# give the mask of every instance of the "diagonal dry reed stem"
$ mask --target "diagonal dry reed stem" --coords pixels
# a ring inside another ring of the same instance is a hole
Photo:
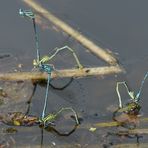
[[[35,1],[31,0],[21,0],[24,2],[30,7],[36,11],[37,12],[41,14],[42,16],[43,17],[54,24],[56,26],[71,36],[84,46],[87,48],[93,53],[108,63],[112,65],[116,65],[117,63],[116,57],[115,59],[111,54],[100,47],[93,42],[89,39],[73,28],[69,25],[63,21],[61,20],[50,12]]]

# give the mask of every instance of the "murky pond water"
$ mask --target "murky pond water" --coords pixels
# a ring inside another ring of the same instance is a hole
[[[80,118],[82,119],[81,124],[71,135],[66,137],[60,136],[55,132],[43,131],[37,126],[29,127],[13,127],[17,129],[17,133],[6,133],[6,129],[12,127],[0,123],[0,144],[6,145],[9,147],[64,147],[114,147],[114,145],[129,143],[137,144],[139,141],[139,146],[147,142],[148,136],[144,134],[133,136],[121,136],[116,133],[121,130],[120,127],[110,127],[106,128],[98,127],[96,131],[92,132],[88,130],[96,123],[107,122],[113,122],[112,118],[113,108],[117,107],[118,103],[117,95],[115,89],[117,81],[127,81],[130,86],[134,91],[138,91],[142,79],[147,71],[148,51],[147,37],[148,35],[148,21],[147,17],[148,11],[147,7],[148,1],[129,0],[119,1],[95,0],[91,1],[87,0],[47,0],[49,1],[38,0],[42,5],[57,16],[81,32],[99,45],[112,51],[126,70],[126,74],[113,75],[102,77],[93,77],[74,80],[71,85],[62,91],[55,90],[50,87],[47,113],[59,110],[62,107],[73,107],[77,112]],[[1,22],[0,29],[0,72],[25,71],[31,71],[33,67],[32,62],[36,56],[33,33],[32,22],[21,18],[18,13],[19,8],[28,8],[22,1],[16,0],[12,1],[6,0],[0,2],[0,18]],[[54,29],[52,24],[48,24],[43,18],[41,25],[36,26],[38,27],[41,55],[47,54],[56,47],[60,47],[67,45],[75,49],[83,65],[90,67],[91,66],[101,66],[106,64],[91,54],[81,45],[76,41],[67,35]],[[0,87],[4,87],[8,94],[6,102],[9,104],[0,107],[0,112],[17,111],[26,112],[27,104],[26,103],[33,90],[33,86],[32,82],[8,83],[0,82]],[[45,93],[45,87],[38,85],[32,100],[29,114],[40,117],[42,111],[43,101]],[[70,55],[64,52],[62,56],[58,56],[54,63],[57,68],[74,67],[75,64]],[[141,104],[142,108],[141,113],[143,117],[148,117],[147,105],[147,92],[148,84],[146,81],[141,97]],[[64,131],[71,129],[73,126],[73,122],[66,122],[59,118],[59,123],[57,123],[57,129]],[[66,83],[67,79],[52,82],[56,85],[61,85]],[[136,128],[147,128],[147,124],[141,121]],[[122,97],[125,103],[128,98],[123,89]]]

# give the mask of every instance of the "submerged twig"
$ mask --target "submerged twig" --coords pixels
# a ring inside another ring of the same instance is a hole
[[[140,144],[131,143],[125,144],[119,144],[112,146],[115,148],[128,148],[126,147],[133,148],[147,148],[148,147],[148,143],[141,143],[140,141]]]
[[[108,63],[112,65],[116,65],[117,63],[117,61],[113,56],[103,49],[95,44],[95,43],[91,41],[86,37],[61,20],[55,16],[50,12],[41,6],[36,2],[31,0],[23,0],[23,2],[24,2],[32,8],[39,13],[41,13],[42,16],[51,22],[58,27],[63,31],[70,35],[71,36],[87,48],[93,53],[98,56],[102,59]]]
[[[106,66],[102,67],[87,68],[79,69],[72,69],[56,70],[51,72],[51,77],[52,79],[57,78],[75,77],[79,77],[92,76],[99,76],[112,74],[124,72],[124,69],[121,68],[117,66]],[[17,81],[22,80],[47,80],[48,78],[48,74],[44,72],[18,72],[16,73],[0,73],[0,80],[2,80]]]
[[[103,127],[101,128],[110,127],[114,127],[122,125],[120,124],[122,123],[117,121],[113,121],[111,122],[99,122],[92,125],[95,127],[100,128]],[[145,118],[141,118],[140,117],[139,122],[148,122],[148,118],[146,117]],[[147,132],[148,134],[148,129]]]

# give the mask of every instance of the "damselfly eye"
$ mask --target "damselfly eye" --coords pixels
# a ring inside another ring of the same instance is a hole
[[[19,13],[22,17],[24,14],[24,13],[22,9],[19,9]]]
[[[34,58],[33,63],[33,65],[36,66],[39,64],[37,62]]]

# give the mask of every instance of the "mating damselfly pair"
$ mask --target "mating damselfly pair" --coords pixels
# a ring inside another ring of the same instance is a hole
[[[57,48],[55,48],[55,52],[51,55],[46,55],[42,57],[40,56],[39,39],[37,31],[36,23],[35,18],[35,14],[30,10],[24,10],[20,9],[19,12],[19,14],[25,18],[27,18],[31,19],[33,23],[34,35],[36,51],[36,59],[33,60],[33,65],[34,67],[39,69],[40,71],[48,73],[47,85],[45,95],[44,104],[42,113],[41,117],[41,121],[44,121],[45,119],[45,117],[47,105],[49,88],[50,83],[51,79],[51,75],[52,71],[55,71],[55,69],[53,65],[52,64],[48,64],[48,62],[52,60],[52,59],[56,57],[56,56],[60,51],[67,50],[71,52],[77,64],[77,67],[80,69],[84,68],[83,67],[78,58],[74,50],[68,46],[67,45],[63,47]],[[72,108],[70,109],[68,106],[68,109],[67,108],[63,108],[59,111],[61,112],[65,110],[72,110],[71,111],[74,113],[77,125],[78,124],[79,124],[77,115]],[[48,119],[49,121],[49,118],[46,119],[46,120]]]

